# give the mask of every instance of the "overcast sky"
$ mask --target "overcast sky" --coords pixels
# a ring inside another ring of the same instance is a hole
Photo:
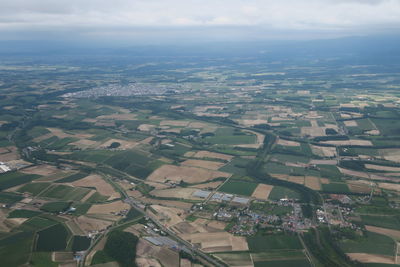
[[[175,39],[272,39],[300,39],[373,34],[379,33],[398,34],[400,27],[400,0],[0,0],[0,39],[56,38],[101,38],[105,39],[110,38],[136,40],[154,40],[158,38]]]

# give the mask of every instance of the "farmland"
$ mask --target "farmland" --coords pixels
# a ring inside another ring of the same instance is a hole
[[[398,62],[394,60],[392,65],[351,62],[349,55],[326,58],[300,55],[295,61],[277,52],[274,56],[266,49],[249,56],[239,53],[230,56],[158,57],[157,52],[150,56],[109,58],[107,54],[96,60],[84,57],[70,61],[59,58],[37,60],[33,58],[1,62],[0,85],[5,94],[0,97],[0,256],[6,266],[86,266],[98,264],[109,266],[130,266],[134,262],[139,266],[280,266],[378,266],[382,264],[395,264],[395,252],[400,232],[400,106]]]

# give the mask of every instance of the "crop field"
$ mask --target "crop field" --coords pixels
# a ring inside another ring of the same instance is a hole
[[[303,251],[304,250],[296,249],[272,249],[267,251],[255,253],[251,253],[251,256],[254,262],[272,261],[287,260],[306,260],[306,257]]]
[[[189,159],[181,163],[182,166],[190,166],[197,167],[214,170],[217,170],[226,164],[223,163],[214,161],[198,160]]]
[[[42,213],[38,211],[26,210],[13,210],[13,211],[9,213],[8,218],[29,218],[34,217]]]
[[[299,156],[287,154],[273,154],[273,158],[277,160],[278,161],[286,163],[287,162],[292,162],[296,163],[298,162],[302,163],[306,163],[310,160],[308,158],[303,156]]]
[[[211,144],[234,145],[245,144],[255,144],[257,140],[256,136],[255,135],[242,132],[236,132],[231,128],[220,128],[218,129],[217,129],[214,136],[209,137],[205,138],[206,142],[210,143]]]
[[[32,194],[33,196],[37,196],[38,195],[43,191],[50,186],[50,183],[40,182],[31,182],[19,188],[17,191],[23,193],[27,193],[25,192]]]
[[[34,239],[34,233],[30,232],[20,232],[0,240],[0,257],[2,260],[2,265],[7,266],[18,266],[22,265],[28,261],[30,255],[31,249]]]
[[[98,193],[107,196],[119,197],[119,195],[110,184],[105,181],[101,176],[97,175],[91,175],[74,182],[73,181],[72,185],[77,186],[86,187],[90,187],[95,188]]]
[[[56,224],[57,222],[48,218],[43,217],[39,216],[37,216],[29,219],[22,224],[20,225],[18,229],[28,232],[32,231],[30,232],[38,231],[40,230]]]
[[[78,201],[82,199],[83,197],[89,193],[90,189],[83,188],[79,187],[73,187],[65,185],[54,185],[48,189],[40,195],[41,197],[59,199],[65,200]]]
[[[274,186],[272,190],[269,195],[269,199],[272,200],[278,200],[284,198],[290,198],[299,199],[300,197],[300,195],[296,192],[290,189],[284,187],[278,186]]]
[[[92,231],[99,231],[104,230],[112,224],[114,222],[89,217],[85,216],[79,216],[76,220],[76,222],[83,231],[87,234],[91,232]]]
[[[11,204],[19,201],[24,198],[21,195],[10,192],[0,192],[0,203],[9,204]]]
[[[385,228],[393,229],[396,230],[400,230],[400,221],[398,216],[382,216],[376,215],[378,216],[368,215],[362,215],[362,220],[364,224],[369,225]]]
[[[8,189],[9,188],[26,183],[31,182],[32,180],[40,178],[41,176],[33,174],[26,174],[18,172],[7,172],[9,173],[4,173],[0,174],[0,190]]]
[[[263,261],[255,262],[253,267],[290,267],[294,266],[299,267],[309,267],[311,266],[308,260],[304,259],[302,260],[281,260]]]
[[[57,267],[58,265],[58,263],[52,261],[52,253],[50,252],[33,252],[30,261],[31,262],[33,266],[40,266]]]
[[[251,196],[256,188],[257,188],[258,184],[237,180],[230,179],[230,180],[223,184],[218,190],[223,192],[240,195]]]
[[[207,257],[200,259],[202,253],[233,267],[292,266],[302,267],[361,266],[395,266],[395,242],[400,240],[400,60],[400,47],[387,37],[383,43],[392,50],[386,51],[368,36],[334,40],[322,40],[315,44],[325,49],[317,49],[309,42],[302,42],[296,54],[286,50],[288,46],[263,43],[240,45],[215,44],[201,49],[173,48],[120,49],[117,57],[104,47],[101,58],[94,49],[87,58],[81,52],[75,59],[57,52],[32,56],[27,52],[0,57],[0,159],[0,266],[73,266],[74,253],[91,249],[79,265],[131,266],[136,255],[136,265],[162,267],[216,265]],[[155,245],[144,238],[159,235],[163,242],[173,239],[178,245]],[[183,244],[193,250],[192,256],[172,249]],[[224,195],[222,199],[197,197],[195,193],[204,196]],[[243,203],[231,199],[229,195],[243,197]]]
[[[200,244],[202,250],[211,253],[215,252],[232,251],[248,251],[248,246],[245,237],[234,236],[229,233],[225,232],[216,232],[214,233],[205,233],[185,234],[179,235],[184,239],[188,241],[196,244]]]
[[[89,248],[91,241],[91,239],[85,236],[73,236],[72,243],[72,250],[75,251],[83,251]]]
[[[228,177],[231,175],[228,173],[219,171],[209,170],[193,167],[181,166],[167,165],[163,165],[152,173],[147,179],[148,181],[163,182],[168,181],[172,181],[178,183],[181,181],[188,183],[197,183],[206,182],[206,181],[221,177]]]
[[[226,161],[230,161],[233,157],[233,156],[225,154],[218,153],[207,151],[198,151],[189,157],[191,157],[203,159],[208,159],[206,158],[215,159],[221,159]],[[188,153],[190,153],[189,151]],[[185,155],[186,157],[186,154]]]
[[[100,204],[92,205],[88,211],[87,213],[102,214],[118,213],[119,212],[123,210],[127,210],[130,208],[129,204],[125,203],[124,203],[121,201],[117,201],[113,202],[104,204]]]
[[[80,173],[73,174],[63,178],[59,180],[56,181],[59,183],[68,183],[76,181],[81,179],[87,176],[89,174],[85,172],[78,172]]]
[[[258,184],[258,185],[254,191],[253,192],[251,196],[255,198],[264,200],[268,200],[269,195],[271,192],[273,188],[273,186],[272,185],[262,184]]]
[[[42,176],[48,176],[53,175],[61,171],[59,170],[54,166],[46,164],[42,164],[44,165],[39,165],[26,168],[20,171],[23,173],[28,174],[34,174]]]
[[[366,253],[386,255],[393,255],[395,243],[391,238],[384,235],[379,234],[368,231],[365,237],[359,237],[354,240],[350,240],[342,241],[340,244],[343,250],[347,253]]]
[[[41,210],[48,212],[55,213],[66,211],[70,206],[72,204],[69,202],[48,202],[41,206]]]
[[[325,191],[339,193],[349,193],[350,191],[347,185],[348,184],[342,183],[330,183],[328,184],[324,184],[322,185],[322,189]]]
[[[252,266],[253,263],[251,258],[250,253],[219,253],[215,254],[212,254],[216,257],[220,259],[226,263],[230,266]]]
[[[63,250],[66,248],[67,242],[68,232],[66,228],[61,224],[57,224],[45,229],[38,232],[38,237],[36,245],[36,250],[39,251],[56,251]]]
[[[284,234],[276,235],[266,235],[258,234],[247,238],[250,252],[261,252],[269,250],[280,249],[302,249],[302,246],[297,236],[295,235],[288,235]]]

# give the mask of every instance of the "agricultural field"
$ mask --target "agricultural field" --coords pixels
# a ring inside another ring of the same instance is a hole
[[[397,60],[391,59],[391,65],[350,60],[354,55],[323,57],[304,56],[300,49],[296,61],[287,53],[272,53],[267,49],[255,49],[257,54],[230,53],[226,47],[227,56],[203,56],[201,50],[197,56],[159,57],[160,51],[151,55],[114,57],[104,54],[101,58],[81,57],[75,60],[35,58],[10,60],[0,55],[0,86],[3,91],[0,100],[0,257],[4,266],[133,266],[218,266],[305,266],[395,266],[400,260],[400,121],[399,67]]]

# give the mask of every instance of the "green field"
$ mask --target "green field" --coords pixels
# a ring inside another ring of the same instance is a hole
[[[268,250],[275,249],[302,249],[302,246],[297,236],[295,235],[288,235],[284,234],[274,235],[263,235],[259,233],[254,236],[247,237],[247,241],[251,252],[264,252]]]
[[[256,141],[256,136],[252,134],[247,133],[231,128],[218,128],[215,132],[215,136],[209,136],[205,138],[205,141],[211,144],[233,145],[238,144],[254,144]]]
[[[306,259],[302,260],[288,260],[270,261],[255,262],[253,267],[294,267],[292,266],[301,267],[311,267],[312,265]]]
[[[322,184],[322,189],[323,191],[339,193],[349,193],[350,191],[347,185],[348,184],[342,183],[332,183],[328,184]]]
[[[23,197],[21,195],[10,192],[0,192],[0,203],[11,204],[19,201],[23,199]]]
[[[65,185],[54,185],[48,189],[41,194],[40,196],[46,198],[50,198],[66,200],[77,201],[81,200],[82,198],[90,192],[90,189],[79,187],[73,187]]]
[[[247,182],[243,181],[235,180],[230,179],[219,188],[219,191],[234,194],[249,196],[253,193],[258,184],[256,183]]]
[[[296,162],[305,163],[309,162],[310,158],[304,156],[300,156],[288,154],[273,154],[273,158],[283,163],[289,162],[298,163]]]
[[[83,251],[88,249],[90,245],[91,241],[91,239],[85,236],[73,236],[72,245],[72,250],[75,251]]]
[[[91,262],[91,265],[103,264],[109,262],[116,261],[111,257],[108,254],[102,250],[98,250],[94,255]]]
[[[68,231],[67,230],[62,224],[57,224],[45,229],[38,232],[38,237],[36,245],[36,251],[61,251],[65,249],[67,244]]]
[[[272,249],[265,252],[252,253],[251,255],[254,262],[259,262],[277,260],[275,261],[282,260],[302,260],[307,258],[302,250],[284,249]]]
[[[49,202],[42,205],[41,210],[48,212],[55,213],[63,212],[67,210],[70,207],[71,203],[72,202]]]
[[[251,161],[247,159],[238,158],[236,157],[227,164],[221,168],[220,167],[220,171],[236,174],[234,175],[246,175],[247,171],[246,170],[246,165]]]
[[[33,174],[26,174],[18,172],[12,171],[14,172],[9,172],[1,174],[0,175],[0,190],[3,190],[32,181],[32,180],[40,178],[41,176]]]
[[[34,196],[38,195],[41,192],[50,186],[50,183],[42,182],[34,182],[25,185],[18,189],[18,192],[26,193],[25,192],[32,194]]]
[[[247,266],[252,264],[252,260],[250,255],[251,254],[246,252],[244,253],[220,253],[212,254],[216,257],[220,259],[226,263],[230,266]]]
[[[13,210],[13,211],[9,213],[8,218],[30,218],[38,215],[42,213],[38,211],[26,210]]]
[[[347,240],[340,242],[340,245],[343,250],[348,253],[367,253],[387,255],[393,255],[394,251],[395,244],[393,240],[389,237],[375,233],[371,232],[367,232],[366,237],[358,237],[354,240]]]
[[[59,264],[55,262],[52,261],[52,257],[51,252],[33,252],[30,260],[30,264],[35,267],[58,267]]]
[[[32,246],[34,239],[34,232],[19,232],[0,240],[0,257],[2,266],[20,266],[28,262],[31,251]]]
[[[104,196],[97,192],[94,193],[94,194],[89,197],[85,203],[96,203],[105,201],[109,198],[108,196]]]
[[[400,221],[399,216],[381,216],[365,215],[361,215],[362,220],[364,224],[369,225],[386,228],[398,230],[400,230]]]
[[[40,217],[36,216],[31,218],[18,227],[18,229],[25,231],[37,231],[48,227],[53,225],[57,223],[57,222],[54,221],[47,218]]]
[[[59,180],[56,181],[59,183],[68,183],[76,181],[85,177],[89,175],[89,173],[85,172],[78,172],[80,173],[73,174],[64,178],[63,178]]]
[[[279,200],[283,198],[287,198],[300,199],[300,195],[295,191],[285,187],[279,186],[274,186],[270,193],[268,198],[271,200]]]

